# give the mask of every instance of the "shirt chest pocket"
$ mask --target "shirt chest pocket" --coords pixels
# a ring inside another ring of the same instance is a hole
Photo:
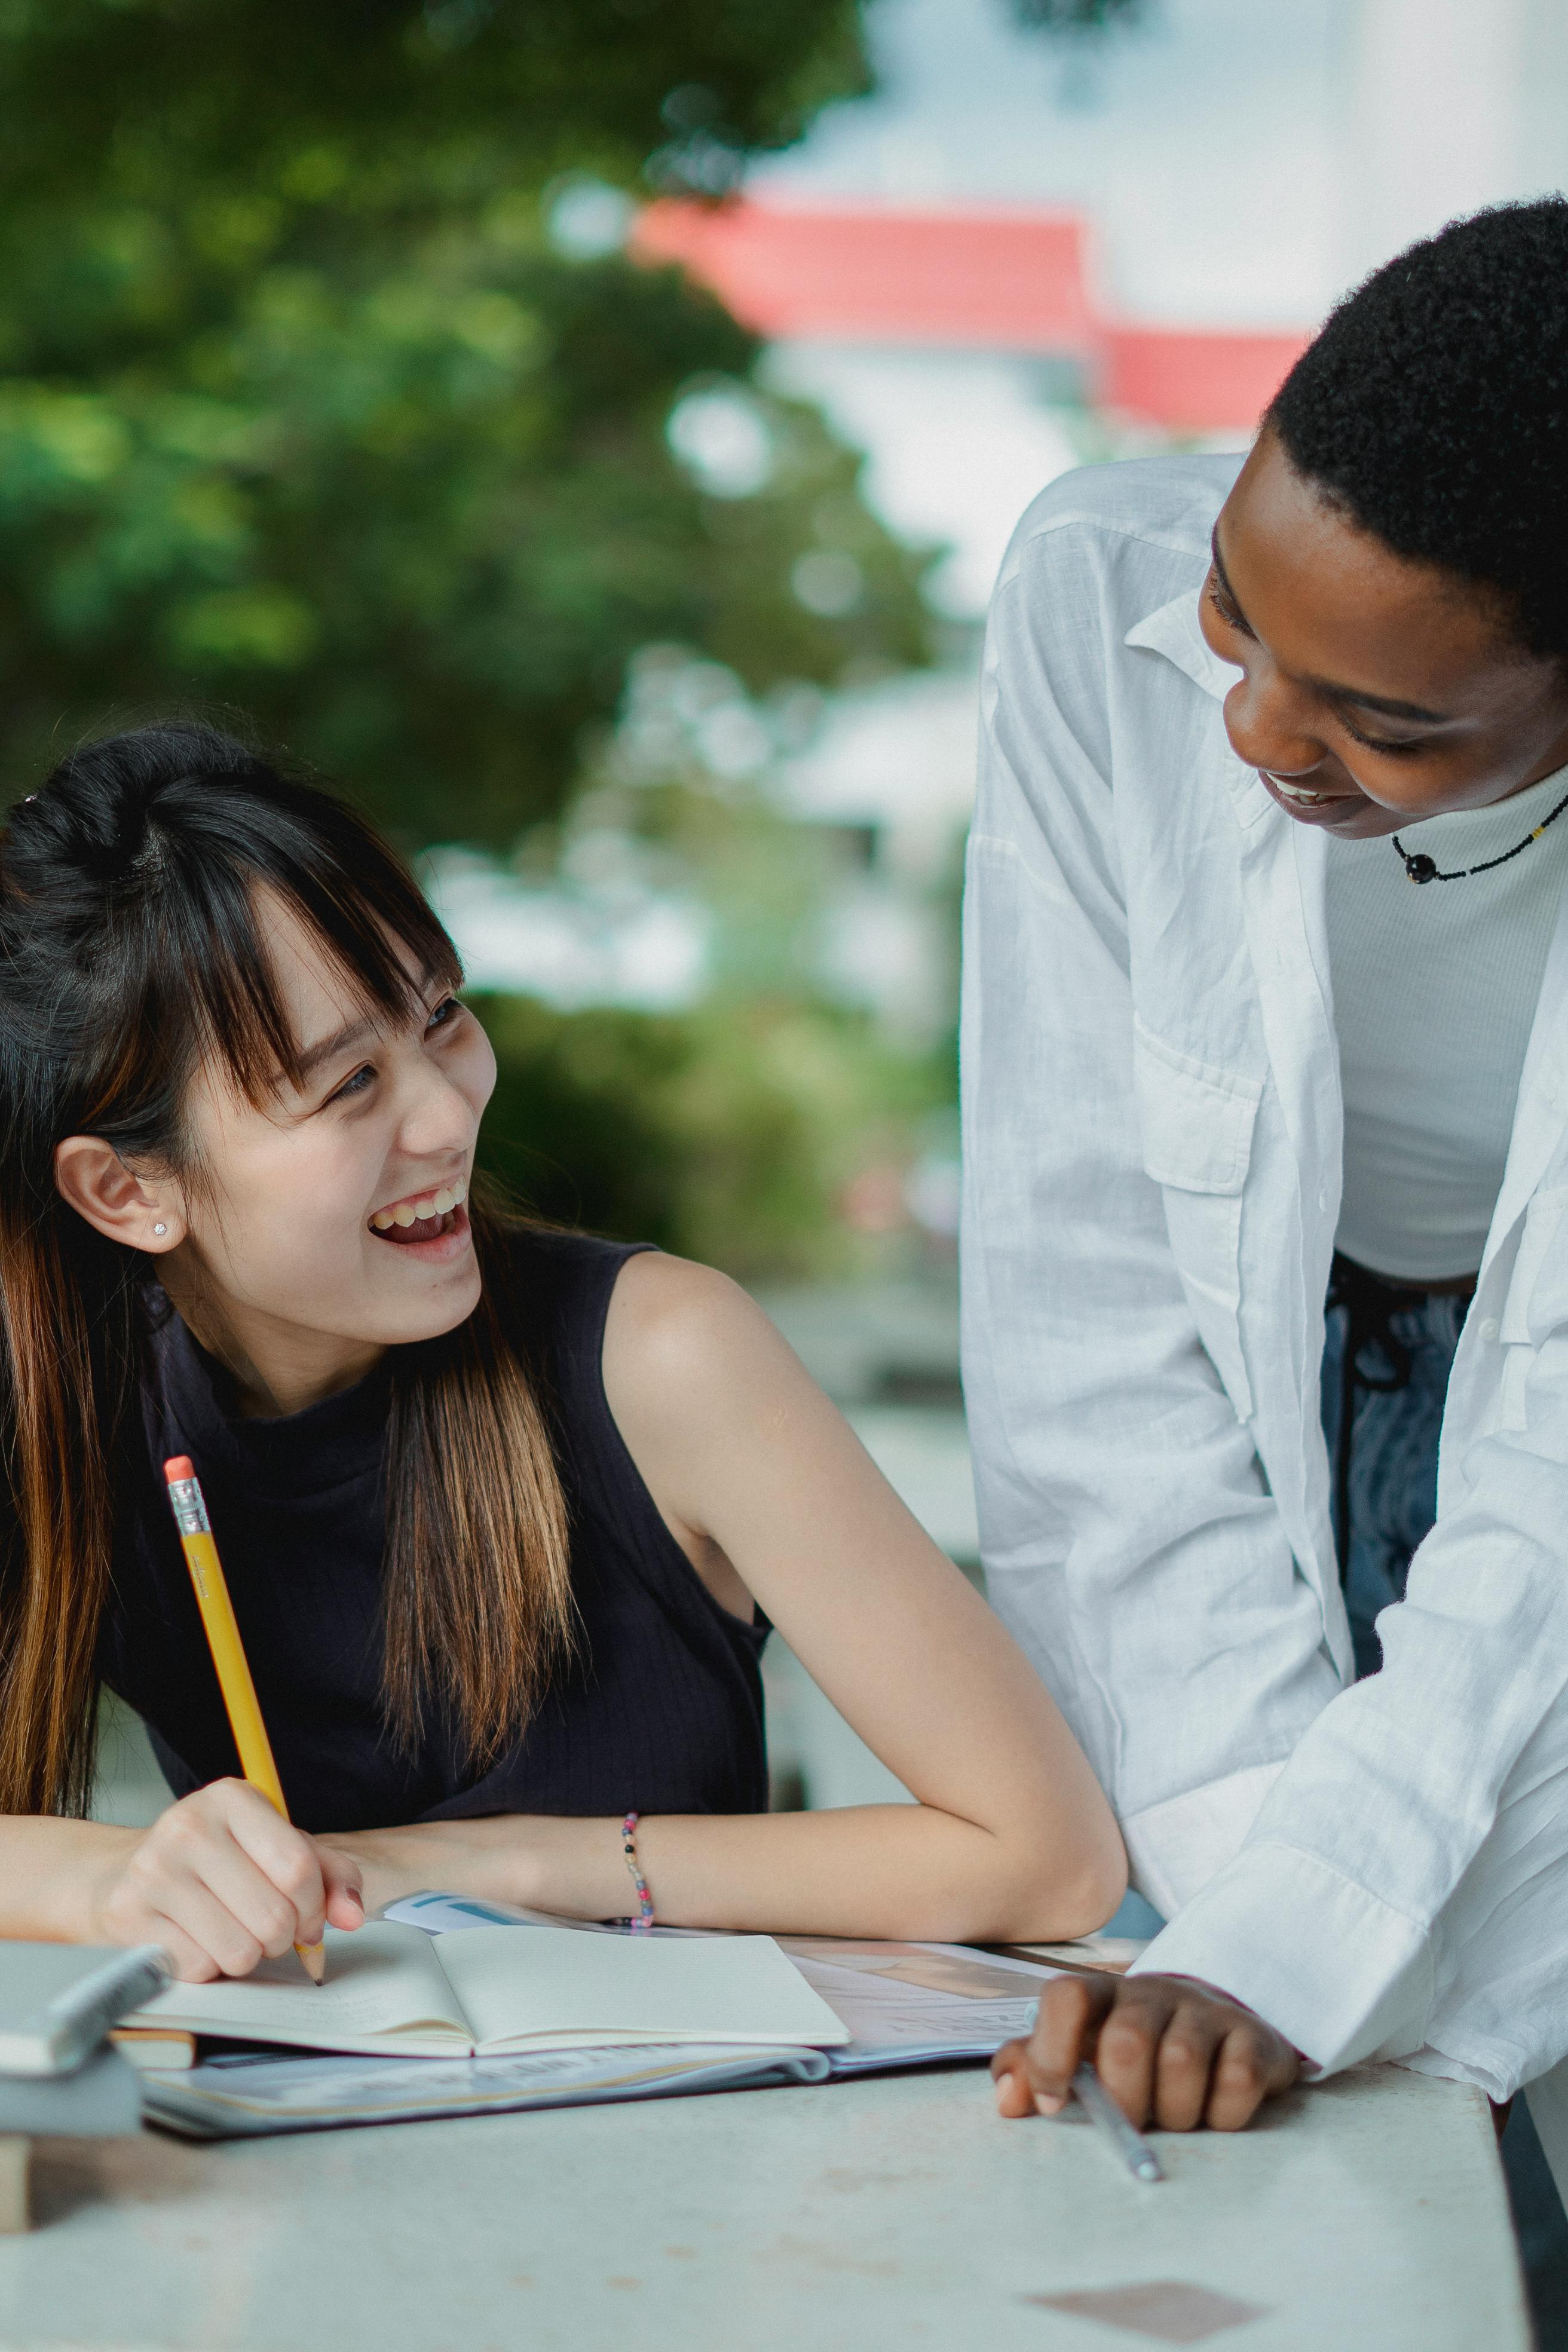
[[[1162,1188],[1167,1229],[1180,1276],[1201,1339],[1240,1420],[1249,1420],[1254,1404],[1240,1338],[1240,1234],[1243,1193],[1262,1083],[1194,1058],[1159,1038],[1134,1016],[1134,1083],[1145,1172]]]
[[[1568,1207],[1568,1184],[1545,1187],[1530,1199],[1497,1332],[1502,1354],[1496,1426],[1505,1430],[1524,1428],[1527,1419],[1525,1387],[1537,1349],[1552,1329],[1568,1321],[1568,1255],[1563,1246],[1563,1215]]]

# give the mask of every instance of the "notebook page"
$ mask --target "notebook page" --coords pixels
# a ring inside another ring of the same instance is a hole
[[[477,2047],[489,2052],[526,2046],[574,2047],[642,2040],[719,2042],[763,2046],[832,2046],[847,2040],[847,2029],[767,1936],[668,1939],[624,1936],[586,1937],[565,1929],[481,1927],[444,1935],[437,1943],[442,1964],[473,2028]]]
[[[338,2051],[436,2055],[466,2053],[471,2046],[470,2029],[432,1940],[416,1929],[372,1922],[354,1933],[326,1929],[327,1981],[320,1989],[308,1982],[293,1958],[265,1967],[250,1979],[173,1986],[134,2014],[135,2023],[169,2025],[212,2035]]]

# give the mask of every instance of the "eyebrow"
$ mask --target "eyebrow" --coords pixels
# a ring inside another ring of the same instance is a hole
[[[321,1066],[379,1034],[376,1023],[367,1015],[301,1051],[297,1061],[297,1084],[300,1089]],[[437,967],[430,965],[421,969],[418,983],[419,991],[426,997],[443,975]]]
[[[362,1019],[301,1052],[297,1063],[298,1083],[301,1087],[324,1065],[353,1048],[374,1034],[373,1024],[367,1019]]]
[[[1331,700],[1351,703],[1386,717],[1437,727],[1452,723],[1453,714],[1436,711],[1404,700],[1384,697],[1310,675],[1302,681]],[[1211,560],[1221,588],[1238,616],[1245,618],[1244,609],[1231,583],[1218,546],[1217,521],[1211,535]]]

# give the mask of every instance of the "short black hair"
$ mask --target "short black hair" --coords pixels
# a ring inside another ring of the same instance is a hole
[[[1553,199],[1497,206],[1455,223],[1387,263],[1340,304],[1287,377],[1266,418],[1297,469],[1398,555],[1440,567],[1494,593],[1509,631],[1527,652],[1568,660],[1568,200]]]

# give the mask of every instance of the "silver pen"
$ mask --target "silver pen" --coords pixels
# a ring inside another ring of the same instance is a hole
[[[1075,2070],[1072,2089],[1089,2120],[1106,2134],[1133,2177],[1143,2182],[1158,2182],[1165,2178],[1157,2157],[1149,2143],[1123,2114],[1089,2063],[1082,2063]]]

